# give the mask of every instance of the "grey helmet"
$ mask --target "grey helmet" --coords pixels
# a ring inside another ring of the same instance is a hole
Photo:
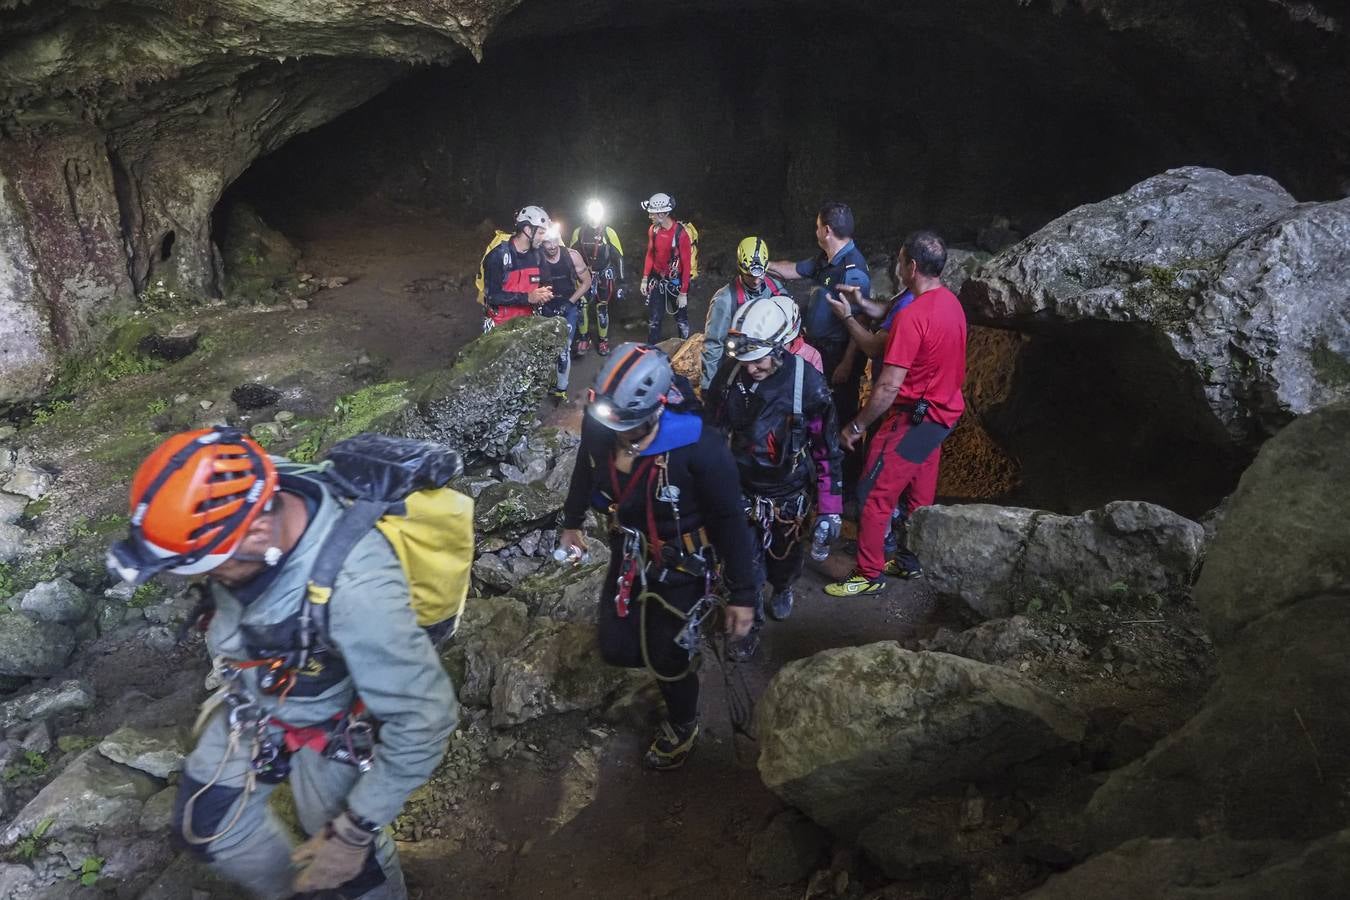
[[[664,406],[673,381],[673,370],[666,354],[657,347],[628,342],[618,347],[602,367],[588,396],[587,415],[614,432],[631,430],[655,419]]]
[[[537,228],[546,228],[550,222],[549,217],[545,210],[538,206],[528,205],[517,211],[515,218],[515,224],[518,230],[525,226],[533,226]]]

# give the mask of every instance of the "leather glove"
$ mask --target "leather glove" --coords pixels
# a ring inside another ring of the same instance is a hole
[[[291,857],[292,864],[302,868],[294,879],[293,891],[301,894],[335,889],[356,877],[362,871],[377,834],[360,827],[345,811],[327,824],[322,831],[296,848]]]
[[[640,293],[646,296],[649,292],[649,279],[646,277],[642,277],[640,284]]]
[[[832,543],[837,540],[841,532],[842,520],[840,514],[829,514],[819,517],[819,520],[828,524],[828,540]]]
[[[688,297],[687,293],[680,293],[677,298],[677,308],[683,308],[687,307],[688,301]]]

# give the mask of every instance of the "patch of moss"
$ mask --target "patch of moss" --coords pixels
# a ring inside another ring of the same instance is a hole
[[[296,462],[312,462],[327,448],[340,441],[364,432],[385,430],[396,416],[409,407],[411,390],[407,381],[393,381],[373,385],[339,398],[335,404],[333,414],[326,419],[296,423],[291,430],[292,436],[304,435],[300,441],[283,454]]]
[[[1131,285],[1126,292],[1126,300],[1141,317],[1170,332],[1184,327],[1192,318],[1191,302],[1194,292],[1180,286],[1178,269],[1161,266],[1146,266],[1139,272],[1140,280]]]
[[[1326,385],[1339,388],[1350,386],[1350,358],[1332,349],[1324,338],[1315,341],[1309,353],[1310,359],[1318,379]]]
[[[116,382],[125,378],[157,371],[166,365],[163,361],[143,354],[137,349],[141,340],[156,332],[152,319],[140,317],[125,320],[113,326],[108,338],[100,348],[85,355],[69,357],[63,362],[50,393],[56,397],[75,396],[94,386]]]
[[[159,585],[153,582],[149,582],[137,588],[127,602],[128,608],[143,609],[161,602],[164,595],[164,589]]]

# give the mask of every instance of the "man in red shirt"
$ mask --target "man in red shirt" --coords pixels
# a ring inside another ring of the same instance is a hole
[[[853,421],[842,427],[840,443],[852,449],[876,419],[886,416],[871,443],[859,491],[861,506],[856,570],[845,580],[825,587],[830,596],[847,597],[878,593],[884,586],[883,572],[907,578],[922,574],[915,559],[886,562],[884,542],[891,525],[891,513],[908,488],[904,513],[932,503],[936,493],[941,443],[955,426],[964,409],[962,390],[965,375],[967,327],[965,313],[958,299],[939,280],[946,261],[946,247],[939,236],[922,230],[905,238],[897,268],[902,281],[915,299],[898,313],[892,325],[880,372],[866,406]],[[842,302],[834,310],[845,320],[853,314]]]
[[[678,333],[681,338],[688,338],[690,333],[688,318],[688,294],[691,275],[692,245],[689,233],[682,224],[673,218],[674,200],[670,195],[658,192],[639,204],[648,214],[651,223],[640,289],[646,300],[649,312],[649,345],[660,343],[665,315],[669,312],[675,317]]]

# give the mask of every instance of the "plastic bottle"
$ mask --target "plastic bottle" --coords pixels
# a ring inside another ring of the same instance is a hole
[[[829,557],[830,524],[826,519],[822,518],[817,523],[813,533],[810,554],[813,561],[820,562],[825,560]]]
[[[561,547],[557,547],[553,552],[552,556],[555,562],[560,565],[569,564],[576,566],[587,564],[590,560],[590,554],[586,552],[579,553],[571,552]]]

